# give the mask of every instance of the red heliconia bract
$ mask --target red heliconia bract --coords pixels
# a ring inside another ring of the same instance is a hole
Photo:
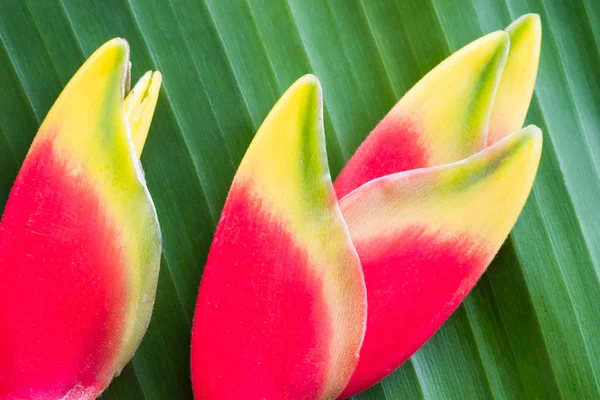
[[[358,367],[342,397],[351,396],[375,384],[403,363],[434,334],[470,291],[489,264],[515,223],[531,188],[539,160],[541,133],[533,126],[513,135],[508,141],[500,141],[506,136],[521,129],[533,91],[539,58],[541,35],[540,21],[538,15],[525,15],[503,31],[492,33],[470,44],[451,56],[427,75],[410,90],[371,133],[346,165],[335,183],[342,211],[362,263],[367,288],[368,310],[367,329]],[[457,172],[453,175],[450,171],[464,171],[468,179]],[[497,142],[498,146],[486,147]]]
[[[306,76],[295,83],[275,106],[261,127],[243,159],[232,184],[209,255],[202,280],[194,320],[191,361],[193,387],[195,399],[333,399],[341,393],[355,368],[366,322],[366,305],[364,281],[360,264],[338,206],[329,174],[324,146],[321,91],[316,77]]]
[[[96,398],[132,357],[146,331],[152,311],[160,261],[161,239],[154,206],[148,192],[138,158],[147,134],[161,83],[161,73],[147,73],[124,100],[124,92],[129,70],[129,46],[123,39],[114,39],[97,50],[70,81],[48,114],[35,138],[12,189],[0,225],[0,399],[86,400]]]

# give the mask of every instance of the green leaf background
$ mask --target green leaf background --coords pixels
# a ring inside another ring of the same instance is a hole
[[[505,399],[600,398],[600,211],[600,4],[595,0],[190,0],[0,0],[0,200],[3,204],[39,124],[64,85],[90,53],[108,39],[120,35],[131,43],[134,79],[149,69],[161,69],[165,83],[142,160],[164,233],[164,252],[154,315],[147,334],[134,359],[103,395],[104,399],[192,399],[189,371],[190,332],[196,295],[206,256],[232,177],[256,129],[283,91],[300,76],[311,71],[321,79],[325,100],[325,127],[331,170],[335,176],[369,131],[415,82],[449,54],[483,34],[502,28],[527,11],[542,15],[543,45],[538,81],[527,121],[544,129],[544,150],[536,184],[516,227],[490,268],[464,303],[433,338],[403,367],[356,399]]]

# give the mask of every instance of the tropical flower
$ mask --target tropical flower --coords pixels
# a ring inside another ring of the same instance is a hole
[[[210,251],[200,289],[194,321],[191,364],[194,392],[196,399],[251,398],[281,399],[285,398],[324,399],[350,396],[376,383],[408,359],[448,318],[481,276],[514,225],[533,184],[541,152],[542,132],[534,125],[521,130],[533,91],[540,50],[541,29],[538,16],[527,14],[504,31],[494,32],[472,43],[448,58],[416,84],[370,134],[332,185],[328,169],[322,120],[321,88],[315,76],[303,76],[279,100],[258,131],[235,176]]]
[[[100,47],[84,64],[67,85],[48,114],[36,136],[12,189],[0,226],[0,399],[32,398],[41,399],[92,399],[97,397],[133,356],[149,323],[155,296],[161,250],[161,236],[154,206],[148,192],[139,160],[149,128],[161,83],[161,73],[148,71],[124,100],[129,80],[129,46],[123,39],[114,39]]]

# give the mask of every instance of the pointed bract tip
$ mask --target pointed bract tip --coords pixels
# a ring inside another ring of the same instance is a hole
[[[162,74],[158,71],[147,71],[137,83],[125,99],[123,105],[126,117],[130,127],[131,135],[138,159],[140,157],[146,140],[152,119],[158,98],[162,81]]]
[[[79,69],[65,87],[47,115],[40,130],[36,136],[36,142],[48,129],[54,131],[58,125],[64,128],[70,124],[77,124],[83,118],[99,117],[97,111],[103,107],[112,104],[117,107],[122,99],[128,85],[130,67],[129,58],[129,45],[124,39],[116,38],[110,40],[95,50]],[[74,144],[69,144],[70,148],[75,148]],[[78,135],[79,140],[84,136]]]
[[[263,126],[267,126],[270,120],[283,118],[310,123],[314,123],[322,118],[322,91],[320,83],[317,77],[311,74],[307,74],[296,80],[282,96],[264,121]]]
[[[528,140],[531,140],[536,146],[536,148],[538,144],[540,147],[543,141],[543,136],[542,131],[538,126],[534,125],[529,125],[521,130],[521,135]]]
[[[118,46],[126,49],[129,50],[129,45],[126,39],[120,37],[116,37],[106,42],[106,45],[109,45]]]
[[[537,49],[531,50],[539,52],[539,48],[541,44],[542,29],[540,16],[537,14],[526,14],[515,20],[506,28],[506,32],[509,34],[512,41],[517,41],[528,36]]]
[[[307,74],[298,79],[288,90],[284,96],[288,94],[298,94],[302,93],[307,100],[312,99],[316,96],[319,100],[322,96],[322,90],[321,85],[319,79],[315,75],[311,74]]]
[[[322,154],[320,144],[324,139],[322,123],[322,95],[320,83],[314,75],[304,75],[295,81],[283,94],[264,120],[249,147],[236,175],[236,179],[241,179],[242,172],[254,168],[259,168],[255,164],[265,165],[264,161],[260,161],[270,152],[276,153],[287,160],[284,164],[291,163],[303,153],[298,151],[300,146],[315,146],[315,154]],[[281,153],[288,152],[285,157]],[[306,147],[303,147],[304,151],[308,151]]]
[[[301,83],[314,86],[316,87],[320,87],[320,82],[318,78],[313,74],[306,74],[297,80],[296,83]]]
[[[111,55],[115,56],[115,59],[126,59],[128,62],[129,58],[130,48],[128,43],[125,39],[121,38],[115,38],[108,41],[101,46],[94,52],[90,58],[90,60],[96,57],[108,56]]]
[[[513,22],[506,30],[510,37],[511,44],[510,53],[496,95],[488,132],[488,145],[493,143],[520,129],[526,117],[528,108],[532,97],[538,68],[541,45],[541,25],[539,16],[535,14],[529,14],[521,17]]]
[[[126,54],[129,55],[130,49],[130,48],[129,44],[127,40],[123,38],[118,37],[110,40],[100,47],[99,50],[103,49],[104,48],[108,48],[116,50]]]
[[[122,93],[126,93],[129,85],[131,64],[129,61],[130,50],[128,42],[124,39],[120,38],[114,38],[105,43],[96,50],[86,61],[77,73],[72,81],[77,81],[78,78],[86,75],[86,71],[96,71],[87,73],[101,75],[121,76],[121,87]]]
[[[518,131],[511,133],[486,149],[489,154],[496,154],[499,158],[506,149],[510,149],[514,157],[520,158],[524,169],[527,164],[534,172],[533,178],[538,167],[542,149],[543,139],[542,130],[538,127],[534,125],[530,125]],[[464,162],[468,162],[471,158],[475,159],[487,153],[484,151],[473,156]]]
[[[159,80],[157,81],[162,82],[162,75],[161,71],[156,70],[158,71],[152,71],[152,76],[153,80]]]
[[[99,63],[97,62],[106,63],[105,67],[106,69],[113,68],[120,66],[123,68],[121,72],[122,76],[122,92],[123,94],[128,92],[131,78],[130,45],[124,38],[113,38],[98,48],[90,57],[86,63]]]
[[[537,33],[541,33],[541,19],[539,14],[529,13],[531,14],[526,14],[520,17],[511,23],[506,29],[507,32],[511,34],[521,29],[525,29]]]

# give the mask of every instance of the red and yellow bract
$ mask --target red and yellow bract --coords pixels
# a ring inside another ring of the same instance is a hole
[[[326,399],[351,396],[373,385],[407,360],[442,325],[480,278],[514,225],[532,187],[541,154],[542,134],[536,126],[521,129],[533,89],[538,63],[541,34],[538,16],[527,14],[504,31],[494,32],[472,43],[448,58],[416,84],[379,124],[355,153],[334,184],[340,202],[331,191],[322,136],[320,94],[314,77],[304,77],[291,87],[270,113],[247,152],[234,179],[207,262],[196,309],[192,345],[192,377],[196,399],[250,398],[255,399]],[[366,332],[357,362],[356,355],[365,323],[364,294],[355,249],[363,268],[367,297]]]
[[[472,157],[452,164],[391,174],[371,181],[350,193],[339,202],[362,263],[367,289],[369,305],[367,330],[358,368],[344,394],[348,396],[364,389],[379,381],[405,361],[426,342],[458,306],[480,277],[499,249],[520,213],[534,180],[541,152],[542,135],[539,129],[532,126],[511,135]]]
[[[540,21],[538,15],[526,15],[517,20],[504,32],[493,33],[470,44],[440,64],[407,93],[368,137],[348,163],[335,183],[341,206],[364,269],[369,310],[367,329],[358,367],[342,396],[350,396],[370,387],[403,363],[437,330],[473,287],[500,247],[518,217],[533,183],[541,151],[541,133],[536,127],[530,127],[502,141],[505,136],[521,129],[532,94],[537,70],[541,37]],[[477,152],[483,152],[455,164],[438,165],[447,162],[460,160]],[[464,71],[482,71],[473,75]],[[488,143],[497,143],[493,146],[485,149]]]
[[[368,388],[406,361],[448,318],[479,279],[514,225],[532,186],[541,154],[542,132],[533,126],[520,130],[531,97],[537,69],[541,34],[538,16],[525,15],[504,31],[494,32],[466,46],[439,65],[404,96],[361,145],[335,183],[343,219],[339,216],[335,197],[328,192],[329,180],[322,143],[317,147],[314,133],[321,128],[320,100],[314,100],[314,78],[302,78],[281,99],[258,132],[234,179],[207,263],[196,310],[192,347],[192,375],[196,399],[247,398],[320,398],[347,397]],[[358,251],[366,284],[368,307],[366,333],[355,372],[341,395],[340,390],[356,360],[354,352],[365,320],[360,306],[363,296],[353,252]],[[352,245],[348,241],[344,230],[349,229]]]
[[[161,82],[161,73],[147,73],[123,102],[129,71],[129,46],[123,39],[114,39],[101,47],[89,58],[68,84],[48,114],[35,138],[11,192],[0,226],[0,399],[31,398],[76,400],[96,398],[132,357],[148,326],[155,295],[161,251],[161,237],[153,203],[148,192],[138,158],[142,150],[155,106]]]
[[[509,38],[507,32],[499,31],[483,37],[468,45],[445,60],[422,79],[397,103],[361,145],[341,172],[335,183],[336,192],[340,198],[359,186],[373,179],[396,172],[439,165],[464,159],[485,147],[488,126],[495,93],[509,52]]]
[[[340,394],[355,368],[365,329],[366,307],[364,281],[360,264],[338,206],[328,169],[324,145],[321,90],[315,76],[305,76],[293,85],[275,106],[257,133],[238,169],[222,214],[204,272],[195,315],[192,345],[192,378],[195,397],[199,399],[254,398],[280,399],[287,398],[331,399]]]

